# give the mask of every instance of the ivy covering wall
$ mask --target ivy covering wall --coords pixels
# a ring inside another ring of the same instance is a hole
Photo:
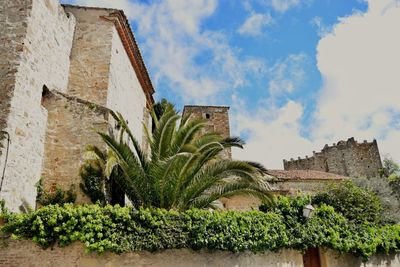
[[[232,211],[214,212],[203,210],[190,210],[183,212],[169,211],[161,209],[142,209],[136,210],[128,207],[110,206],[102,207],[98,205],[74,206],[68,203],[63,206],[50,205],[28,214],[11,214],[3,211],[2,218],[6,222],[1,229],[4,233],[9,233],[15,238],[30,239],[45,248],[57,243],[61,246],[66,246],[75,241],[80,241],[84,243],[88,251],[103,252],[107,250],[117,253],[135,250],[144,250],[153,251],[165,249],[180,248],[219,250],[236,252],[245,251],[259,252],[268,251],[274,251],[285,248],[291,248],[302,251],[312,247],[323,247],[330,248],[343,253],[353,253],[361,256],[365,259],[376,253],[386,253],[400,251],[400,225],[379,226],[367,223],[357,224],[351,222],[340,214],[336,213],[332,207],[324,205],[316,209],[314,216],[308,220],[301,216],[301,209],[302,201],[281,201],[280,211],[266,212],[259,211],[239,212]]]

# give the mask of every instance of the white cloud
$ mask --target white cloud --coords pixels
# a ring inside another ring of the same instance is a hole
[[[244,150],[234,150],[233,153],[234,158],[245,160],[250,160],[257,161],[263,164],[268,168],[275,169],[279,169],[283,168],[282,160],[297,155],[304,155],[309,152],[310,148],[312,147],[312,143],[300,135],[301,126],[300,119],[303,112],[303,108],[298,102],[288,101],[284,106],[279,108],[272,106],[266,109],[261,108],[255,112],[249,112],[243,111],[244,109],[239,107],[240,112],[233,115],[233,120],[235,120],[236,130],[240,133],[248,135],[248,139]]]
[[[324,37],[332,31],[332,27],[325,25],[322,18],[318,16],[317,16],[310,20],[311,25],[315,26],[317,29],[317,33],[320,38]]]
[[[267,167],[282,168],[281,160],[299,156],[310,155],[311,150],[320,150],[325,143],[333,143],[354,136],[358,141],[377,139],[382,155],[389,154],[396,160],[400,162],[400,37],[398,29],[400,22],[400,6],[399,1],[380,0],[369,0],[369,10],[365,13],[355,12],[350,17],[341,18],[338,24],[334,26],[331,33],[325,35],[319,42],[317,60],[319,69],[323,78],[323,83],[317,103],[317,107],[314,118],[309,127],[310,139],[302,137],[302,127],[301,123],[302,107],[299,103],[289,101],[282,107],[274,107],[274,101],[269,101],[270,106],[251,113],[243,111],[246,107],[240,107],[242,111],[235,115],[236,122],[235,127],[239,132],[248,135],[248,145],[244,151],[234,151],[237,158],[257,160],[263,162]],[[287,65],[282,62],[275,64],[277,82],[271,79],[269,86],[270,92],[282,92],[286,94],[293,90],[292,79],[284,80],[290,76],[285,70]]]
[[[390,153],[396,160],[400,161],[400,127],[394,123],[395,117],[400,115],[400,37],[399,33],[400,17],[400,6],[398,1],[382,0],[369,0],[369,10],[363,14],[357,12],[350,16],[340,19],[339,23],[335,25],[332,32],[321,39],[318,45],[318,67],[324,79],[324,84],[319,98],[315,117],[317,125],[312,135],[316,139],[338,140],[353,136],[361,140],[377,138],[383,153]]]
[[[305,155],[312,148],[312,143],[306,138],[301,135],[302,126],[301,121],[303,113],[303,107],[300,103],[290,100],[286,101],[283,106],[278,106],[276,102],[279,96],[285,95],[299,88],[304,81],[305,72],[303,67],[307,65],[307,56],[303,53],[290,55],[283,59],[279,60],[268,69],[267,73],[270,78],[268,86],[269,96],[267,99],[261,99],[258,104],[258,108],[254,108],[250,111],[248,106],[236,96],[233,99],[233,104],[231,113],[233,130],[235,134],[243,135],[247,137],[247,142],[244,150],[233,150],[233,156],[238,159],[259,161],[269,168],[283,168],[282,160],[300,155]]]
[[[305,74],[304,67],[307,60],[307,56],[302,53],[298,54],[292,54],[283,60],[280,60],[277,62],[268,70],[270,78],[268,85],[269,92],[272,97],[293,92],[296,88],[298,86],[303,82],[305,78]]]
[[[142,42],[140,46],[142,51],[148,59],[147,64],[152,68],[156,85],[165,82],[172,88],[171,94],[182,97],[184,102],[206,103],[211,104],[218,100],[216,96],[222,94],[228,90],[233,90],[246,83],[246,76],[249,72],[257,71],[256,65],[261,67],[262,63],[258,60],[253,58],[240,58],[238,50],[230,46],[228,39],[225,35],[217,31],[207,31],[200,26],[204,20],[213,15],[217,7],[218,0],[175,0],[153,1],[148,4],[138,1],[119,0],[115,1],[99,0],[78,0],[78,3],[86,5],[104,6],[122,8],[131,20],[139,26],[136,35],[141,37]],[[199,58],[202,62],[198,63]]]
[[[301,1],[299,0],[270,0],[269,5],[277,11],[282,13],[287,11],[289,9],[297,6],[301,4]]]
[[[261,5],[265,7],[272,8],[275,12],[284,13],[289,10],[293,8],[298,7],[305,4],[309,4],[313,2],[313,0],[242,0],[241,2],[245,10],[249,11],[253,11],[253,3]]]
[[[245,21],[239,28],[238,31],[240,34],[252,36],[257,36],[262,34],[264,27],[273,23],[273,19],[270,14],[251,13],[250,15]]]

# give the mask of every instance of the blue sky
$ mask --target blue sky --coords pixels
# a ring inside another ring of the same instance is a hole
[[[395,0],[223,0],[167,0],[161,1],[117,0],[71,0],[62,2],[82,5],[111,7],[123,9],[129,18],[157,92],[156,99],[164,97],[175,103],[180,110],[184,104],[230,105],[232,135],[241,135],[247,142],[246,149],[234,151],[234,157],[260,161],[270,168],[282,168],[282,159],[313,154],[313,150],[318,151],[327,143],[333,143],[353,136],[360,141],[377,139],[382,155],[389,154],[400,162],[400,2]]]

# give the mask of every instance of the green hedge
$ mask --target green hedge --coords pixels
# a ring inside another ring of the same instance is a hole
[[[181,248],[222,250],[235,252],[246,251],[260,252],[265,251],[274,251],[284,248],[293,248],[302,251],[311,247],[322,247],[331,248],[341,252],[355,253],[366,259],[373,254],[379,252],[389,253],[400,250],[400,225],[394,225],[380,227],[366,224],[357,225],[350,222],[331,207],[323,205],[315,210],[315,215],[310,219],[306,220],[301,217],[301,202],[295,203],[281,201],[280,208],[270,212],[255,211],[243,212],[228,211],[224,212],[211,212],[203,210],[190,210],[183,212],[168,211],[160,209],[143,209],[135,210],[131,208],[114,206],[101,207],[97,205],[75,206],[68,204],[62,206],[52,205],[44,207],[30,214],[12,214],[6,213],[2,215],[7,222],[2,228],[2,232],[11,233],[16,238],[31,239],[43,247],[47,247],[57,242],[62,246],[66,246],[75,241],[82,241],[88,250],[100,252],[108,250],[118,253],[134,250],[146,250],[153,251],[163,249]]]

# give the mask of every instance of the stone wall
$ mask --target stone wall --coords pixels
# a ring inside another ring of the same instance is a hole
[[[320,249],[320,253],[321,267],[381,267],[400,267],[400,254],[389,254],[391,255],[380,254],[372,256],[369,262],[363,263],[361,257],[356,257],[350,254],[340,254],[332,250]]]
[[[145,116],[146,108],[146,97],[141,86],[127,54],[116,29],[113,26],[112,33],[112,39],[111,56],[108,85],[107,107],[114,111],[121,113],[128,122],[128,125],[140,144],[142,144],[143,138],[143,125],[144,121],[147,117]]]
[[[234,253],[218,251],[211,252],[207,251],[194,251],[187,249],[181,249],[167,250],[153,253],[149,252],[136,252],[124,253],[119,255],[108,252],[101,255],[93,253],[86,253],[82,244],[78,242],[63,248],[57,246],[44,250],[30,241],[24,240],[6,240],[0,249],[0,267],[20,266],[41,267],[50,267],[54,266],[61,267],[68,267],[72,266],[89,267],[106,266],[110,267],[117,266],[177,267],[196,266],[202,267],[209,266],[238,266],[248,267],[255,266],[259,267],[263,266],[270,267],[303,267],[303,257],[299,252],[292,250],[281,250],[277,252],[252,253],[248,252]],[[331,250],[320,249],[320,257],[321,267],[382,267],[387,266],[396,267],[400,267],[400,254],[382,255],[375,255],[366,263],[362,263],[361,258],[348,254],[341,255]]]
[[[23,202],[34,208],[36,195],[35,183],[39,180],[41,171],[44,147],[44,140],[47,117],[47,112],[41,105],[43,86],[61,91],[66,91],[69,68],[69,58],[75,25],[75,19],[71,16],[67,16],[57,0],[29,0],[18,1],[6,1],[6,4],[2,3],[0,12],[1,22],[0,29],[5,29],[6,35],[1,35],[1,68],[6,74],[5,78],[0,81],[1,87],[1,97],[6,99],[1,99],[0,114],[0,122],[2,129],[10,134],[11,142],[4,182],[0,197],[5,199],[8,207],[14,211],[18,211],[19,207]],[[0,159],[2,169],[5,161],[3,152]],[[6,61],[4,64],[4,53],[11,55],[5,56]]]
[[[67,191],[72,186],[77,195],[77,203],[84,203],[89,202],[88,198],[81,190],[79,186],[81,179],[79,175],[79,169],[83,162],[82,154],[87,145],[95,145],[102,149],[106,149],[106,146],[94,129],[107,133],[110,118],[109,110],[101,106],[80,99],[55,92],[50,92],[44,97],[43,106],[48,110],[48,119],[45,143],[44,165],[42,172],[43,186],[46,191],[53,191],[58,186]]]
[[[0,7],[0,111],[0,130],[4,130],[6,127],[7,118],[11,107],[11,100],[14,92],[16,71],[17,73],[20,58],[23,51],[23,47],[27,29],[27,23],[32,7],[31,1],[20,0],[18,1],[3,1]],[[3,137],[0,133],[0,142]],[[0,155],[2,154],[2,150],[0,148]],[[1,161],[2,165],[5,161]]]
[[[191,106],[189,105],[184,107],[183,115],[187,114],[191,114],[192,118],[202,118],[209,122],[207,123],[201,134],[212,132],[216,132],[224,137],[230,137],[229,112],[229,107],[219,106]],[[222,156],[225,158],[231,159],[232,157],[231,153],[231,149],[226,149]]]
[[[193,267],[218,266],[238,266],[249,267],[253,266],[284,267],[302,266],[302,255],[298,252],[290,250],[283,250],[277,253],[272,252],[260,253],[256,254],[252,253],[239,253],[195,251],[186,249],[176,250],[167,250],[155,253],[145,252],[138,252],[126,253],[119,255],[110,253],[106,253],[100,256],[93,253],[91,254],[85,253],[84,249],[81,244],[76,243],[64,248],[55,247],[52,249],[43,250],[29,241],[10,241],[8,247],[0,249],[0,266],[17,266],[44,267],[48,266],[67,267],[74,266],[89,267],[106,266],[110,267],[117,266],[180,267],[184,267],[189,266]]]
[[[73,14],[76,19],[76,27],[71,55],[71,65],[69,77],[68,94],[95,103],[99,105],[106,106],[107,100],[107,93],[109,77],[109,71],[111,55],[111,50],[113,34],[113,24],[101,19],[100,16],[106,16],[109,12],[106,10],[80,7],[66,6],[65,11]]]
[[[350,138],[346,141],[341,141],[331,146],[326,145],[321,152],[316,153],[314,152],[312,157],[300,158],[296,160],[291,159],[290,161],[284,160],[284,170],[315,170],[329,172],[352,177],[379,177],[382,166],[379,150],[376,140],[369,142],[365,141],[362,143],[355,142],[354,138]]]
[[[227,198],[222,198],[218,200],[222,203],[223,207],[224,208],[228,210],[245,211],[254,210],[258,210],[260,205],[261,205],[261,200],[257,198],[251,196],[241,195],[237,195],[239,196],[234,196]]]
[[[274,189],[275,190],[284,194],[296,195],[297,194],[301,192],[301,193],[308,194],[314,194],[322,190],[327,186],[330,184],[335,183],[342,182],[339,180],[313,180],[309,179],[307,180],[284,180],[277,182],[273,184],[272,185]]]

